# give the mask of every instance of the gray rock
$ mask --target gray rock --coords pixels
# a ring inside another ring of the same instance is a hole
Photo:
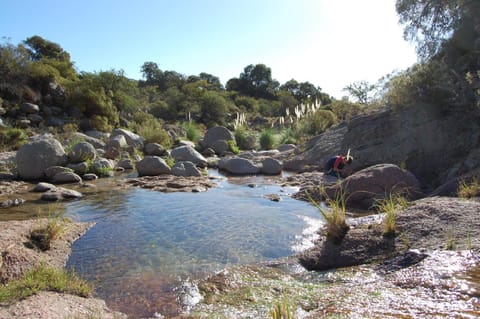
[[[79,163],[71,163],[67,165],[67,168],[72,169],[76,174],[81,175],[85,174],[87,171],[89,167],[90,166],[86,163],[88,162],[81,162]]]
[[[279,152],[284,152],[296,150],[298,147],[296,145],[292,144],[283,144],[279,146],[277,147],[279,148],[277,148]]]
[[[139,176],[154,176],[164,174],[171,174],[171,169],[165,162],[162,158],[155,156],[147,156],[136,164],[136,168]]]
[[[127,158],[123,158],[125,159],[121,159],[117,164],[117,167],[125,169],[133,169],[135,168],[132,160]]]
[[[74,140],[81,140],[89,143],[95,147],[96,149],[100,148],[101,149],[105,148],[106,145],[104,141],[100,139],[84,134],[80,132],[77,132],[73,134],[71,139]]]
[[[218,140],[214,142],[209,146],[214,150],[215,153],[219,155],[223,155],[227,152],[231,150],[230,149],[228,142],[225,140]]]
[[[34,187],[32,191],[35,192],[46,192],[52,190],[56,190],[57,187],[55,185],[48,183],[44,182],[40,182]]]
[[[144,150],[144,151],[146,155],[158,156],[162,156],[165,154],[165,150],[163,146],[157,143],[149,143],[145,145]]]
[[[52,167],[48,167],[45,171],[45,175],[48,179],[52,179],[56,174],[65,172],[66,173],[70,173],[74,172],[71,168],[60,166],[50,166]]]
[[[110,135],[107,133],[102,132],[97,130],[87,130],[89,131],[85,131],[85,135],[102,141],[108,138],[109,138]]]
[[[22,119],[17,121],[17,126],[21,128],[28,128],[30,126],[31,122],[30,120],[26,119]]]
[[[171,151],[171,155],[175,160],[176,161],[189,161],[200,167],[204,167],[208,164],[207,163],[206,159],[197,151],[193,148],[189,146],[181,146],[176,148]]]
[[[48,116],[47,118],[46,116],[45,125],[47,126],[54,127],[58,127],[62,126],[66,123],[65,120],[62,119],[58,117],[52,116]]]
[[[269,157],[262,159],[262,164],[261,173],[268,175],[277,175],[281,173],[283,167],[282,163],[278,160]]]
[[[116,129],[112,131],[111,136],[112,137],[120,135],[124,136],[128,145],[134,146],[136,148],[143,149],[144,145],[144,138],[130,131],[123,129]]]
[[[231,140],[235,140],[235,138],[232,132],[225,127],[221,126],[216,126],[218,127],[213,127],[207,130],[207,131],[204,137],[203,142],[207,147],[212,147],[215,142],[219,140],[223,140],[226,141]]]
[[[80,142],[76,144],[72,147],[72,148],[68,155],[69,159],[71,163],[78,163],[91,160],[94,160],[96,156],[96,152],[94,146],[91,144],[87,142]]]
[[[27,117],[28,120],[32,123],[36,125],[37,125],[44,121],[43,117],[37,114],[29,114]]]
[[[54,190],[51,190],[45,193],[41,196],[41,199],[47,201],[59,201],[69,199],[76,199],[81,198],[84,196],[79,192],[74,190],[68,189],[62,187],[58,187]]]
[[[40,110],[39,106],[35,104],[31,103],[23,103],[22,105],[21,103],[20,110],[23,112],[29,114],[35,114],[39,112]]]
[[[25,203],[27,201],[21,198],[16,198],[14,199],[9,199],[2,201],[0,201],[0,208],[6,208],[10,207],[19,206]],[[1,266],[1,262],[0,264]]]
[[[19,176],[23,179],[40,179],[45,177],[45,170],[49,167],[57,165],[64,165],[66,162],[66,157],[65,152],[60,142],[54,139],[39,139],[41,140],[36,140],[21,146],[16,155],[16,160]]]
[[[186,176],[184,177],[193,176],[197,176],[197,177],[201,176],[201,173],[195,165],[194,163],[186,161],[182,161],[175,164],[172,169],[172,174],[176,176]]]
[[[110,159],[114,159],[119,157],[122,153],[124,148],[128,146],[125,136],[121,135],[114,135],[116,136],[111,136],[105,147],[105,157]]]
[[[260,172],[260,168],[252,161],[248,159],[241,158],[235,157],[228,158],[224,158],[219,161],[218,166],[219,168],[224,170],[232,174],[237,175],[242,175],[257,174]]]
[[[52,181],[54,183],[81,183],[82,181],[81,177],[75,173],[71,172],[61,172],[53,176]]]
[[[98,179],[98,176],[96,174],[90,173],[86,173],[88,174],[85,174],[82,176],[83,180],[94,180]]]
[[[92,163],[91,167],[91,171],[95,174],[99,175],[100,176],[110,176],[109,172],[113,171],[114,167],[114,163],[110,160],[105,158],[98,158]]]

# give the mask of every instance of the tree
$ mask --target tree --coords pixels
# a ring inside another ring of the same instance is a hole
[[[417,52],[421,58],[425,59],[438,53],[445,41],[451,37],[454,32],[467,25],[467,29],[475,30],[480,33],[480,1],[476,0],[396,0],[396,10],[399,16],[399,22],[404,25],[404,39],[416,42],[417,46]]]
[[[372,98],[372,93],[375,91],[376,87],[374,84],[370,84],[369,82],[365,81],[359,81],[351,84],[347,86],[342,90],[345,91],[352,97],[357,100],[357,102],[364,105],[368,105],[370,102]]]
[[[53,42],[46,40],[39,36],[35,35],[25,40],[24,43],[27,47],[30,52],[31,60],[38,61],[44,58],[56,60],[61,61],[65,61],[70,62],[70,55],[65,51],[61,47],[61,46]]]
[[[142,76],[147,80],[145,81],[147,85],[158,85],[160,82],[163,76],[163,72],[159,68],[156,62],[145,62],[142,66],[141,68]]]
[[[244,68],[244,73],[243,71],[237,81],[235,78],[228,81],[227,86],[228,89],[233,89],[244,95],[260,98],[271,99],[275,98],[275,91],[278,89],[279,85],[278,81],[272,79],[271,70],[270,68],[263,64],[259,64],[255,65],[251,64]]]

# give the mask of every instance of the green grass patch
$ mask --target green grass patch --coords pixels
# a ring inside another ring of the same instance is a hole
[[[397,210],[408,207],[408,203],[407,199],[403,196],[397,193],[390,193],[386,198],[377,201],[375,205],[378,211],[386,214],[383,222],[384,230],[384,235],[388,236],[391,235],[395,235],[396,229],[396,224]]]
[[[480,184],[477,177],[474,177],[469,183],[465,180],[461,180],[458,187],[457,194],[458,192],[458,197],[467,199],[479,196],[480,194]]]
[[[10,304],[26,298],[42,291],[52,291],[62,293],[66,293],[83,297],[87,297],[91,295],[93,291],[93,287],[86,281],[78,277],[74,272],[56,269],[42,264],[29,271],[20,279],[10,282],[7,284],[0,286],[0,303],[5,304]]]

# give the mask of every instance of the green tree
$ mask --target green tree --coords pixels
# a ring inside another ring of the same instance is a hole
[[[51,59],[61,61],[70,61],[70,56],[61,46],[56,43],[47,40],[37,35],[25,39],[24,43],[27,47],[30,52],[31,59],[35,61],[41,60],[43,58]]]
[[[343,91],[345,91],[359,103],[363,105],[368,105],[372,99],[374,93],[376,89],[376,85],[370,83],[366,81],[357,81],[359,82],[354,82],[350,84],[343,89]]]
[[[229,80],[227,83],[227,89],[237,91],[241,94],[258,98],[273,99],[275,98],[275,94],[278,89],[279,85],[278,81],[272,79],[271,69],[263,64],[259,64],[255,65],[251,64],[244,68],[244,71],[240,75],[238,79],[234,78]]]
[[[417,48],[417,52],[421,58],[426,58],[431,57],[440,51],[445,41],[449,39],[457,31],[461,29],[474,30],[478,33],[480,24],[480,1],[476,0],[396,0],[396,10],[399,16],[400,23],[404,25],[404,35],[405,39],[416,42]]]

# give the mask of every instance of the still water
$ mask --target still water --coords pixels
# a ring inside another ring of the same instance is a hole
[[[126,312],[133,317],[148,316],[158,312],[174,314],[176,310],[174,303],[175,289],[189,278],[195,279],[217,271],[228,265],[260,262],[291,255],[310,246],[321,221],[319,212],[307,203],[295,200],[289,197],[296,189],[279,186],[261,176],[245,178],[223,178],[218,181],[219,186],[202,193],[163,193],[141,189],[117,190],[113,189],[98,196],[68,204],[67,211],[77,219],[83,221],[93,221],[97,224],[74,244],[67,266],[95,284],[97,294],[105,299],[112,308]],[[270,194],[278,194],[282,200],[276,203],[264,197]],[[221,177],[215,170],[209,173]]]

